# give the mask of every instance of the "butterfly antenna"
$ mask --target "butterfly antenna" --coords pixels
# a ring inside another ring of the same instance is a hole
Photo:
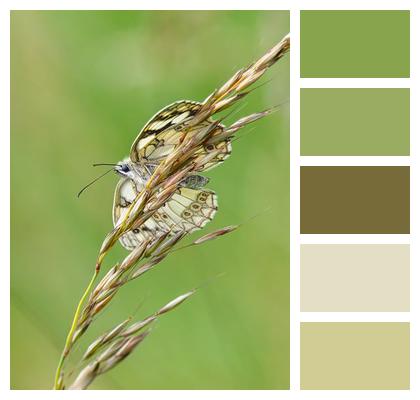
[[[115,166],[118,164],[112,163],[96,163],[91,165],[94,167],[99,166]]]
[[[96,178],[85,186],[78,192],[77,197],[79,198],[82,193],[89,187],[101,178],[103,177],[110,172],[114,170],[112,169],[110,169]]]

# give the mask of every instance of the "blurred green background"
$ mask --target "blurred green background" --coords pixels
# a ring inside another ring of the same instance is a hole
[[[75,306],[91,275],[98,250],[104,236],[111,228],[111,207],[117,176],[107,176],[77,200],[76,192],[101,171],[91,168],[92,162],[115,162],[125,157],[140,128],[159,109],[179,99],[202,100],[240,68],[247,65],[282,38],[289,31],[289,13],[280,11],[146,11],[42,11],[16,11],[11,13],[11,176],[12,180],[11,253],[11,388],[16,389],[49,389]],[[92,387],[98,389],[287,389],[289,384],[289,61],[286,55],[261,81],[267,83],[245,99],[245,107],[229,120],[282,103],[278,112],[253,125],[253,129],[234,145],[233,155],[220,167],[208,173],[211,188],[219,194],[219,212],[205,232],[230,224],[245,223],[238,231],[212,242],[175,253],[154,270],[125,288],[96,322],[86,336],[90,340],[137,310],[136,318],[144,317],[178,295],[204,283],[221,272],[227,273],[203,286],[192,299],[161,319],[152,333],[136,352],[116,368],[98,379]],[[126,251],[118,245],[104,267],[125,255]],[[77,351],[82,352],[88,342],[84,340]]]

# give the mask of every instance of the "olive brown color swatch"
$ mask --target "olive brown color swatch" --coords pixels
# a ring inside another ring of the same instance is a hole
[[[402,10],[312,10],[310,11],[301,11],[300,33],[301,45],[301,78],[396,78],[410,77],[410,12]]]
[[[408,244],[303,244],[300,251],[301,259],[301,311],[306,312],[408,312],[410,308],[410,249]]]
[[[408,156],[410,152],[409,130],[410,106],[410,91],[406,88],[366,88],[358,89],[350,88],[328,89],[301,89],[301,155],[306,156]]]
[[[410,174],[409,167],[403,166],[334,166],[308,167],[301,167],[301,178],[300,187],[301,197],[300,202],[301,234],[410,234]]]

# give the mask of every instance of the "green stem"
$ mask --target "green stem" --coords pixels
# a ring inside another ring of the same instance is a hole
[[[58,390],[61,388],[60,382],[60,378],[62,369],[65,359],[69,353],[73,344],[72,341],[74,333],[76,329],[82,307],[86,299],[92,288],[100,269],[97,267],[89,283],[78,304],[74,315],[72,324],[67,336],[64,348],[59,361],[56,371],[54,385],[54,390]]]

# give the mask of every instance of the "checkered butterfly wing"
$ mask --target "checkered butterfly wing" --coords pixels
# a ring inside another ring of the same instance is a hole
[[[202,228],[213,218],[217,210],[217,196],[213,191],[206,189],[194,189],[186,187],[181,187],[177,191],[157,212],[142,225],[138,226],[134,225],[130,231],[121,236],[120,241],[123,246],[128,250],[132,250],[145,241],[153,238],[164,232],[170,232],[171,235],[181,231],[189,233]],[[128,178],[121,178],[116,187],[114,198],[113,217],[114,226],[118,225],[121,220],[126,216],[130,206],[136,197],[139,191],[134,181]]]
[[[181,138],[189,134],[194,134],[198,131],[206,128],[213,122],[209,119],[204,121],[194,126],[190,127],[186,130],[185,125],[200,109],[203,104],[193,101],[183,100],[174,103],[166,107],[157,113],[145,126],[141,131],[132,146],[130,153],[130,157],[133,162],[139,162],[143,160],[153,163],[158,163],[170,154],[180,142]],[[217,144],[205,144],[197,151],[197,155],[212,152],[216,147],[221,150],[216,156],[201,168],[201,171],[206,171],[222,163],[231,153],[231,141],[228,139]],[[225,129],[223,125],[218,124],[219,132]]]

